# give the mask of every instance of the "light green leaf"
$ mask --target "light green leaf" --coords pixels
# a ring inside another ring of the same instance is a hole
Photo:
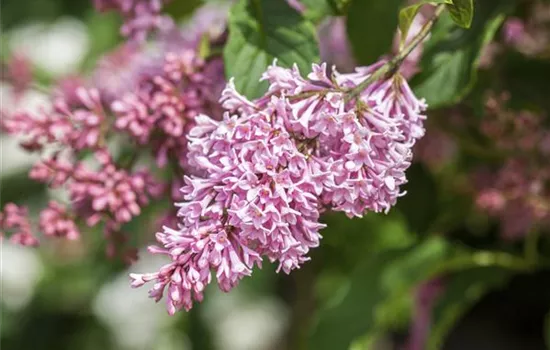
[[[454,26],[453,21],[449,15],[443,15],[434,28],[431,37],[426,44],[423,58],[421,63],[422,72],[413,79],[412,86],[418,95],[424,97],[432,108],[448,105],[458,102],[471,90],[476,80],[480,57],[484,48],[492,39],[505,17],[505,13],[513,6],[513,0],[504,0],[499,2],[485,1],[476,2],[476,16],[469,30]]]
[[[335,5],[331,5],[331,0],[300,0],[300,2],[305,8],[304,17],[314,23],[319,23],[325,18],[332,15],[337,15]]]
[[[470,28],[474,14],[474,7],[473,0],[452,0],[452,4],[447,5],[447,9],[448,9],[451,17],[456,24],[464,28]]]
[[[385,54],[390,53],[396,28],[398,24],[398,11],[404,0],[385,0],[381,1],[365,0],[352,0],[347,13],[347,34],[357,62],[365,65],[374,63],[379,57]]]
[[[278,65],[289,67],[296,64],[303,73],[309,72],[313,63],[318,62],[319,56],[315,29],[313,25],[292,8],[284,1],[262,0],[240,0],[232,7],[229,19],[229,38],[224,50],[224,57],[227,77],[234,77],[237,89],[248,97],[253,99],[260,96],[267,90],[267,82],[260,83],[259,80],[266,67],[272,63],[274,58],[278,58]]]
[[[403,44],[407,37],[408,32],[414,20],[420,9],[423,5],[430,4],[448,4],[453,2],[450,0],[421,0],[419,2],[401,9],[399,13],[399,27],[401,34],[401,43]]]

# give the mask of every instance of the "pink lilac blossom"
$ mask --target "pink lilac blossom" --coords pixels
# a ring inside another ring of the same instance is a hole
[[[165,55],[164,64],[160,73],[142,81],[135,93],[128,93],[111,103],[111,108],[116,117],[115,126],[118,130],[126,132],[142,145],[149,144],[153,145],[157,164],[163,168],[173,158],[180,166],[185,167],[187,163],[185,156],[186,152],[185,136],[195,117],[201,113],[208,113],[213,116],[222,115],[216,101],[221,92],[220,83],[223,79],[223,64],[220,58],[211,59],[206,61],[198,56],[195,50],[184,50],[178,54],[170,52]],[[156,136],[159,132],[163,137]]]
[[[54,201],[50,201],[47,208],[43,210],[40,214],[39,226],[44,235],[54,237],[62,237],[71,240],[75,240],[80,237],[80,233],[75,222],[68,214],[65,207]]]
[[[505,43],[513,47],[523,54],[529,56],[535,56],[544,55],[550,41],[549,29],[550,27],[550,6],[546,3],[542,1],[534,1],[528,9],[526,19],[511,17],[507,19],[503,26],[503,38]]]
[[[93,226],[103,219],[115,226],[119,226],[130,221],[134,217],[140,214],[141,208],[147,204],[151,198],[158,198],[164,191],[163,185],[154,180],[151,174],[143,170],[131,172],[117,167],[106,150],[100,150],[95,153],[100,165],[98,170],[92,170],[81,163],[64,161],[54,158],[48,159],[35,165],[30,173],[30,177],[37,181],[49,183],[53,187],[66,186],[68,190],[74,210],[89,226]]]
[[[132,286],[138,287],[148,282],[155,282],[149,296],[159,301],[164,295],[170,315],[181,309],[189,310],[195,301],[202,301],[204,288],[212,281],[212,270],[222,291],[228,291],[265,259],[278,263],[278,270],[289,273],[307,261],[309,250],[319,245],[320,230],[325,226],[319,222],[320,214],[327,210],[343,211],[349,216],[360,216],[369,211],[388,211],[401,194],[399,187],[406,182],[404,171],[408,168],[412,156],[411,147],[422,136],[425,104],[413,95],[405,80],[399,75],[375,83],[364,91],[356,101],[345,102],[345,92],[367,78],[381,63],[360,69],[352,74],[333,73],[332,79],[327,76],[326,65],[314,65],[307,78],[302,77],[297,68],[288,69],[272,64],[261,77],[270,84],[267,94],[256,101],[250,101],[237,92],[231,79],[219,100],[226,111],[221,122],[204,115],[195,118],[195,125],[189,132],[188,156],[190,165],[202,171],[200,176],[186,176],[183,188],[184,200],[178,204],[180,220],[177,229],[166,227],[156,235],[161,247],[150,247],[150,253],[168,255],[172,260],[156,273],[144,274],[131,274]]]
[[[2,75],[11,85],[13,90],[14,98],[19,99],[23,94],[30,86],[32,82],[32,65],[29,59],[23,54],[19,53],[15,53],[10,59],[6,65],[5,70]]]
[[[15,113],[9,117],[3,118],[1,125],[3,130],[7,133],[25,135],[24,148],[31,150],[39,150],[49,143],[56,143],[80,150],[87,148],[94,149],[98,147],[102,141],[101,136],[102,124],[106,117],[100,99],[99,92],[95,89],[86,89],[80,86],[75,93],[78,101],[70,101],[62,97],[54,99],[52,110],[44,108],[39,113],[33,113],[24,111]],[[72,104],[68,102],[77,102]]]
[[[141,81],[146,80],[162,71],[162,59],[143,48],[129,43],[125,43],[100,58],[92,76],[91,80],[94,85],[101,93],[106,102],[110,103],[126,93],[133,91],[137,89]]]
[[[33,235],[31,225],[28,216],[28,211],[25,207],[20,207],[12,203],[5,204],[4,211],[0,211],[0,236],[2,240],[7,233],[11,233],[9,240],[13,243],[25,246],[37,246],[39,243],[37,238]]]
[[[125,44],[101,60],[90,82],[73,76],[60,82],[52,91],[51,107],[34,112],[22,110],[8,114],[1,121],[2,130],[22,138],[21,145],[29,151],[41,152],[43,160],[35,163],[28,176],[32,179],[66,191],[71,203],[65,207],[52,201],[42,212],[39,225],[45,236],[77,239],[80,234],[75,222],[80,221],[89,226],[102,225],[107,244],[107,252],[109,256],[122,252],[124,260],[135,261],[135,251],[122,250],[127,234],[123,232],[125,224],[135,219],[151,201],[159,202],[162,196],[172,194],[174,200],[182,200],[182,193],[171,189],[182,187],[183,175],[197,172],[187,162],[187,146],[186,135],[195,122],[194,118],[203,112],[221,120],[221,111],[218,102],[224,83],[223,60],[218,56],[199,58],[198,48],[183,44],[174,51],[166,51],[167,44],[158,39],[151,51],[145,45]],[[103,9],[116,5],[128,11],[139,2],[131,1],[104,2]],[[162,172],[170,175],[163,181],[158,181],[152,174]],[[148,164],[151,169],[137,168],[137,164]],[[151,156],[156,159],[158,167],[151,166]],[[207,26],[193,32],[200,36]],[[168,217],[177,215],[173,209]]]
[[[524,22],[520,19],[515,17],[511,17],[504,23],[503,28],[503,32],[504,38],[506,43],[513,44],[520,42],[525,34],[525,26]]]
[[[506,103],[510,94],[504,93],[499,95],[490,95],[486,102],[486,113],[479,129],[490,142],[490,150],[506,157],[499,168],[489,171],[475,173],[477,177],[475,184],[477,192],[476,205],[490,215],[500,220],[502,237],[511,240],[521,239],[536,226],[545,227],[550,224],[550,190],[548,186],[550,175],[546,165],[545,141],[550,137],[550,132],[543,127],[541,116],[526,110],[517,112],[508,108]]]
[[[124,23],[121,29],[121,34],[126,37],[134,41],[144,41],[150,32],[157,29],[163,31],[170,30],[173,26],[173,22],[170,17],[161,15],[162,5],[168,0],[94,0],[94,4],[97,10],[102,12],[112,10],[119,12],[124,17]]]

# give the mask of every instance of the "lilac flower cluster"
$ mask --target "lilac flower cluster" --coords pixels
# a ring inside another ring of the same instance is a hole
[[[6,114],[0,124],[4,132],[21,137],[21,145],[30,152],[41,152],[42,158],[30,169],[29,178],[66,191],[71,203],[64,205],[53,202],[41,213],[39,227],[45,236],[76,239],[80,236],[76,221],[80,220],[89,226],[103,225],[105,236],[109,241],[108,251],[113,252],[118,241],[124,241],[123,226],[140,215],[144,206],[171,194],[178,200],[182,199],[180,189],[184,173],[192,173],[196,170],[187,164],[187,147],[186,136],[199,114],[207,113],[214,118],[222,118],[218,100],[225,83],[223,62],[220,56],[200,57],[196,41],[186,45],[182,35],[173,34],[183,46],[173,45],[160,40],[154,43],[155,50],[133,43],[124,45],[104,57],[90,79],[66,78],[52,91],[51,104],[34,113],[24,109]],[[169,217],[175,217],[174,209],[170,208]],[[135,2],[116,2],[121,6]]]
[[[121,34],[135,41],[142,41],[146,39],[149,32],[156,29],[167,31],[173,26],[173,22],[170,17],[161,15],[162,5],[167,0],[94,0],[94,4],[97,10],[102,12],[112,10],[119,12],[124,17],[124,23],[121,29]]]
[[[550,178],[550,172],[547,167],[547,159],[550,154],[550,132],[542,126],[542,120],[541,116],[525,110],[517,112],[506,107],[506,103],[509,98],[507,93],[496,96],[490,95],[486,103],[486,114],[481,126],[481,131],[489,140],[493,140],[493,146],[495,153],[507,156],[501,167],[496,170],[483,169],[476,173],[477,196],[476,200],[477,206],[491,215],[500,219],[503,238],[514,240],[525,237],[536,225],[540,227],[550,225],[550,189],[548,185]]]
[[[20,207],[12,203],[8,203],[0,213],[0,238],[3,239],[6,234],[10,232],[10,241],[16,244],[27,246],[34,246],[38,245],[38,239],[33,235],[31,225],[28,216],[28,212],[26,208]]]
[[[129,92],[121,98],[114,101],[111,106],[116,118],[115,127],[120,131],[128,133],[141,145],[153,144],[158,166],[165,166],[171,158],[184,167],[186,162],[185,157],[185,135],[196,116],[200,113],[208,113],[214,116],[221,115],[216,101],[223,86],[223,62],[219,57],[206,62],[192,50],[185,50],[179,54],[170,52],[165,55],[162,73],[142,81],[135,92]],[[159,134],[164,136],[158,139]]]
[[[77,240],[80,236],[79,230],[74,221],[74,219],[69,216],[65,207],[59,203],[54,201],[50,201],[47,208],[41,211],[39,225],[41,230],[46,236],[63,237],[72,240]]]
[[[26,135],[25,147],[33,150],[42,149],[45,144],[55,142],[75,150],[96,149],[105,141],[101,139],[101,129],[105,120],[105,112],[101,104],[99,93],[96,89],[87,89],[80,87],[75,90],[77,101],[71,101],[63,97],[54,98],[52,111],[43,110],[36,115],[26,112],[16,113],[13,118],[9,118],[3,123],[7,132]]]
[[[327,76],[326,65],[314,65],[307,78],[302,77],[297,68],[285,69],[274,64],[267,69],[262,78],[270,83],[268,94],[255,101],[250,101],[236,91],[232,80],[222,93],[221,102],[226,111],[221,122],[202,114],[195,119],[196,124],[189,132],[188,163],[199,170],[200,176],[186,176],[183,188],[184,202],[178,203],[180,220],[177,230],[167,227],[156,235],[161,247],[151,246],[150,253],[168,255],[172,261],[155,273],[131,275],[133,287],[138,287],[150,281],[155,281],[149,295],[157,301],[166,293],[167,310],[171,315],[182,308],[189,310],[195,301],[202,301],[204,288],[212,281],[211,271],[215,271],[218,286],[224,291],[231,289],[256,266],[260,266],[264,257],[279,264],[277,269],[289,273],[308,260],[309,249],[319,246],[320,231],[324,226],[319,220],[320,214],[326,210],[342,211],[350,217],[361,216],[368,211],[387,212],[402,193],[399,187],[406,182],[405,174],[412,157],[411,148],[422,135],[425,103],[415,97],[401,75],[375,82],[362,92],[359,97],[348,102],[346,94],[380,67],[380,63],[372,66],[359,68],[353,74],[340,74],[334,70],[332,77]]]
[[[7,80],[11,85],[13,90],[13,94],[16,100],[20,98],[24,92],[28,89],[32,82],[32,65],[28,58],[23,53],[15,53],[9,60],[6,65],[2,69],[2,78]]]
[[[543,1],[533,1],[527,9],[527,15],[525,19],[514,17],[509,17],[503,26],[503,38],[506,44],[513,47],[523,54],[529,56],[544,56],[550,41],[549,28],[550,30],[550,6]]]

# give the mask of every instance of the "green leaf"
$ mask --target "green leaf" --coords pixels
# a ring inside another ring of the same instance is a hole
[[[163,9],[163,12],[167,14],[176,19],[184,18],[190,16],[195,10],[201,6],[201,0],[188,0],[184,1],[172,1],[167,3]]]
[[[464,28],[470,28],[472,22],[474,10],[473,0],[452,0],[452,4],[447,5],[447,9],[448,9],[451,17],[456,24]]]
[[[390,52],[392,46],[395,30],[398,24],[398,12],[403,0],[385,0],[381,1],[367,0],[353,0],[349,6],[346,25],[348,37],[356,59],[359,64],[372,64],[381,56]]]
[[[300,0],[300,2],[305,8],[304,17],[314,23],[319,23],[325,18],[332,15],[337,15],[336,8],[331,4],[331,0]]]
[[[210,56],[211,52],[210,39],[208,35],[204,34],[201,37],[199,44],[198,52],[200,57],[204,59],[208,58]]]
[[[407,172],[408,182],[403,189],[408,193],[397,201],[396,207],[405,217],[410,231],[420,235],[425,235],[433,225],[440,211],[439,202],[439,195],[436,183],[433,175],[426,167],[418,163],[411,166]]]
[[[249,98],[255,98],[260,96],[267,90],[267,82],[258,82],[266,67],[272,63],[274,58],[278,58],[278,65],[289,67],[296,64],[303,73],[309,72],[313,63],[318,62],[319,56],[315,29],[312,23],[305,19],[284,1],[262,0],[240,0],[232,7],[229,19],[229,38],[224,50],[224,57],[227,77],[234,77],[237,89]]]
[[[315,326],[310,338],[310,348],[319,350],[346,349],[356,340],[360,337],[370,338],[384,325],[396,323],[409,313],[412,295],[410,289],[428,276],[434,266],[446,259],[452,250],[446,241],[440,238],[433,238],[411,248],[401,248],[381,250],[376,255],[367,257],[351,276],[350,283],[343,286],[343,290],[336,293],[339,298],[338,302],[333,302],[318,314],[318,322]]]
[[[458,102],[469,92],[475,83],[480,56],[484,48],[492,39],[505,17],[505,13],[513,6],[513,0],[504,0],[502,1],[482,1],[476,2],[476,16],[469,30],[454,26],[453,22],[449,15],[445,15],[441,18],[433,29],[431,37],[426,44],[423,58],[421,63],[422,72],[413,79],[412,84],[415,91],[418,95],[424,97],[432,108],[449,105]]]
[[[451,3],[451,0],[421,0],[419,2],[401,9],[399,13],[399,27],[401,34],[401,43],[403,44],[407,37],[408,32],[418,12],[423,5],[430,4],[447,4]]]
[[[351,278],[351,282],[344,296],[339,303],[320,312],[318,321],[310,337],[309,348],[318,350],[347,349],[353,340],[373,329],[375,325],[374,311],[376,306],[384,300],[385,292],[380,283],[387,264],[402,255],[407,250],[395,250],[384,252],[368,259],[359,267]]]
[[[438,350],[442,348],[444,341],[450,330],[454,327],[456,323],[471,307],[490,291],[500,287],[508,281],[512,276],[512,272],[503,268],[493,267],[479,267],[454,274],[446,279],[445,292],[439,299],[434,308],[432,318],[432,326],[428,340],[427,350]]]
[[[100,56],[113,49],[120,43],[120,38],[118,33],[118,29],[120,26],[120,19],[118,15],[112,12],[106,13],[102,13],[92,12],[86,20],[90,39],[90,47],[88,52],[81,64],[81,69],[82,69],[88,72],[94,70]]]

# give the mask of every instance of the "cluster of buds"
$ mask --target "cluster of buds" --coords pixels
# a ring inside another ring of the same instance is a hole
[[[250,101],[236,91],[232,80],[222,93],[221,103],[225,110],[223,120],[219,121],[204,115],[195,118],[196,125],[189,131],[188,161],[200,174],[186,177],[182,190],[184,200],[178,204],[180,220],[177,228],[166,227],[156,235],[161,246],[149,247],[150,253],[167,255],[172,261],[155,273],[131,275],[134,288],[154,280],[150,296],[158,301],[166,294],[167,311],[171,314],[183,308],[189,310],[195,301],[202,301],[204,288],[213,280],[210,272],[214,270],[219,287],[224,291],[231,289],[266,258],[279,264],[277,269],[289,273],[308,260],[308,252],[319,244],[321,230],[325,225],[319,222],[320,214],[328,210],[345,212],[349,217],[359,217],[368,212],[387,212],[401,195],[400,186],[406,182],[405,171],[409,166],[412,156],[411,148],[424,132],[423,126],[425,103],[414,96],[404,78],[399,74],[375,82],[362,91],[357,98],[349,98],[349,93],[381,66],[383,62],[371,66],[358,68],[355,73],[327,75],[326,65],[313,65],[312,72],[304,79],[297,68],[285,69],[274,64],[267,69],[262,78],[270,83],[269,91],[258,100]]]

